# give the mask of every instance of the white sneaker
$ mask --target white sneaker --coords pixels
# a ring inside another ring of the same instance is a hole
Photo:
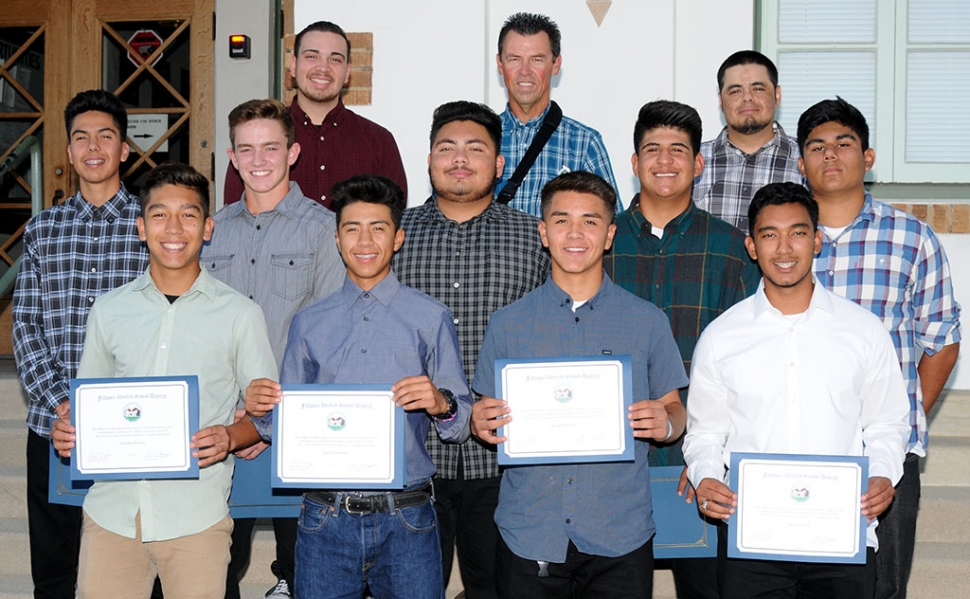
[[[284,579],[279,579],[277,584],[265,594],[265,599],[292,599],[292,595],[289,589],[287,581]]]

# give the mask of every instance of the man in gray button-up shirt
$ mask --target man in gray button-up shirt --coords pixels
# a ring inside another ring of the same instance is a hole
[[[292,116],[283,104],[275,100],[251,100],[236,107],[229,115],[231,146],[229,156],[245,183],[243,201],[228,206],[216,213],[212,242],[203,249],[202,261],[211,274],[257,302],[263,310],[277,366],[281,364],[291,319],[297,311],[340,288],[346,272],[334,242],[335,222],[332,212],[304,196],[299,186],[289,179],[290,168],[299,156],[300,146],[296,143]],[[292,582],[296,531],[295,519],[275,519],[277,559],[273,568],[280,580],[270,597],[287,597]],[[236,518],[231,554],[226,599],[239,598],[239,579],[250,555],[254,518]],[[258,461],[252,461],[267,445],[261,443],[237,455],[235,485],[244,484],[269,468],[261,462],[270,459],[268,454]]]

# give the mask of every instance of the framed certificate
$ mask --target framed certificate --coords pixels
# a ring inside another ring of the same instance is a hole
[[[500,429],[497,434],[507,436],[507,440],[498,446],[497,458],[500,465],[634,461],[633,432],[628,419],[628,408],[632,402],[631,360],[629,356],[593,356],[562,359],[496,360],[496,388],[511,409],[512,421]]]
[[[868,487],[868,458],[859,456],[833,456],[741,453],[736,452],[731,455],[731,486],[739,494],[736,517],[729,527],[728,556],[736,558],[831,563],[865,563],[867,518],[861,514],[861,495]]]
[[[199,430],[199,402],[198,379],[195,375],[182,377],[121,378],[99,379],[73,379],[70,386],[72,423],[77,430],[71,465],[71,475],[73,480],[121,480],[199,478],[198,459],[191,457],[190,436]]]
[[[274,487],[345,489],[402,489],[406,483],[404,435],[405,411],[395,405],[390,385],[283,385],[283,397],[274,414],[273,460],[272,483]]]
[[[698,510],[696,501],[688,504],[683,496],[677,495],[677,489],[684,466],[667,466],[663,467],[649,467],[653,515],[656,531],[653,541],[654,559],[717,557],[717,526],[703,519]]]

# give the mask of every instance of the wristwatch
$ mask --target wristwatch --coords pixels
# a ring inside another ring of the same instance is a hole
[[[447,409],[443,412],[439,414],[430,416],[434,421],[438,423],[448,422],[454,418],[458,410],[458,403],[452,392],[449,390],[441,387],[439,390],[448,403]]]

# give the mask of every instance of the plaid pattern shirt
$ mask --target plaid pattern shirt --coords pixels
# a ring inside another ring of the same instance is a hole
[[[863,306],[883,320],[891,335],[907,386],[911,407],[909,452],[924,456],[928,441],[927,423],[922,404],[922,394],[917,369],[918,358],[921,352],[933,354],[946,346],[960,341],[959,306],[954,297],[948,262],[944,251],[932,229],[914,216],[872,199],[867,192],[862,209],[850,225],[833,240],[824,229],[821,252],[815,257],[814,268],[816,279],[828,289]]]
[[[787,136],[781,126],[775,122],[773,138],[755,153],[748,155],[728,140],[726,126],[715,139],[702,143],[700,151],[705,161],[704,170],[694,181],[693,198],[699,207],[737,227],[746,233],[748,229],[748,207],[755,193],[762,187],[770,183],[783,182],[803,183],[797,162],[800,154],[796,139]]]
[[[659,307],[667,316],[686,371],[690,373],[692,355],[700,334],[708,324],[733,305],[756,291],[761,277],[758,267],[748,256],[741,231],[691,204],[685,211],[666,225],[662,240],[651,233],[652,226],[639,211],[639,193],[629,208],[618,215],[616,221],[617,228],[611,252],[604,257],[604,268],[615,284]],[[652,466],[680,465],[684,464],[680,442],[662,447],[651,446],[650,462]],[[687,394],[682,391],[682,400],[687,401]]]
[[[122,186],[116,195],[101,207],[95,207],[77,194],[61,204],[41,212],[28,223],[23,236],[24,250],[13,298],[13,338],[15,358],[20,379],[29,397],[27,425],[39,435],[48,436],[56,406],[69,399],[69,381],[75,376],[82,351],[88,314],[97,297],[134,279],[145,272],[148,264],[148,253],[137,235],[136,219],[140,214],[139,200]]]
[[[452,313],[460,345],[463,366],[468,381],[472,380],[488,321],[494,311],[518,299],[542,283],[549,272],[551,258],[542,246],[537,227],[538,219],[494,202],[481,214],[464,223],[453,222],[442,213],[433,199],[422,205],[406,209],[401,226],[406,231],[405,244],[393,257],[393,269],[401,283],[425,292],[448,306]],[[494,449],[486,448],[473,439],[461,445],[442,443],[432,429],[427,439],[427,446],[440,478],[456,479],[460,455],[465,479],[479,479],[500,476]]]
[[[594,173],[606,180],[615,190],[617,186],[612,170],[610,159],[600,134],[595,130],[563,115],[561,123],[554,132],[530,169],[509,205],[518,210],[541,218],[540,195],[542,187],[549,181],[560,174],[573,171],[586,171]],[[542,114],[524,123],[514,116],[508,107],[501,115],[502,123],[502,136],[501,153],[505,158],[506,162],[502,177],[495,185],[496,197],[511,177],[538,132],[549,109],[548,105]]]

